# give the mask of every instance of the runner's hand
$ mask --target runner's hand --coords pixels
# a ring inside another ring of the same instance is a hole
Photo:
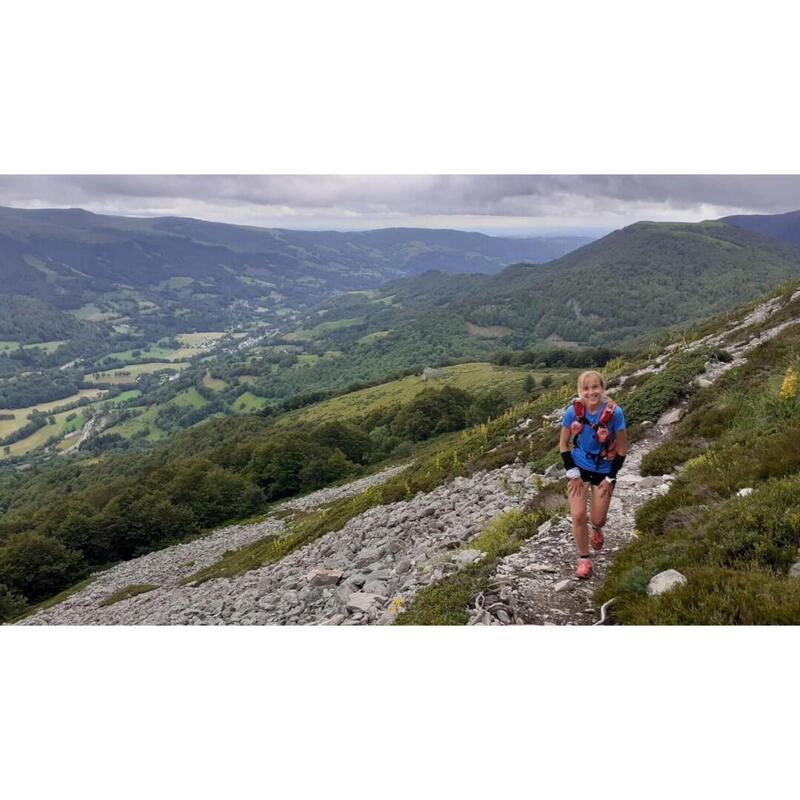
[[[604,499],[611,496],[615,485],[606,480],[602,480],[598,487],[600,497]]]
[[[581,488],[583,482],[580,478],[576,478],[568,481],[568,495],[571,497],[575,495]]]

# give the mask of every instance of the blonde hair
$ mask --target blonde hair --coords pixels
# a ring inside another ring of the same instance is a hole
[[[600,384],[605,396],[606,384],[604,377],[598,372],[594,370],[587,370],[580,374],[577,380],[577,388],[578,396],[581,396],[582,390],[586,379],[591,378],[596,378]]]

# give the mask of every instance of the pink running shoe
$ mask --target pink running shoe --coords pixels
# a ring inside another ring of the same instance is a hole
[[[599,551],[603,547],[604,541],[604,536],[602,530],[602,528],[598,527],[592,526],[592,528],[590,540],[591,546],[594,550]]]
[[[586,579],[590,578],[592,571],[592,567],[591,560],[587,557],[580,557],[578,561],[576,572],[576,576],[581,579]]]

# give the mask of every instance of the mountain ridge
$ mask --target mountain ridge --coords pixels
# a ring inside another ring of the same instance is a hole
[[[760,215],[733,215],[721,218],[718,221],[775,239],[792,243],[800,244],[800,210],[780,214]]]

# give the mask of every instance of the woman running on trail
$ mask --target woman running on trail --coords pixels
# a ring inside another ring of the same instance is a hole
[[[571,403],[564,414],[560,439],[560,449],[567,477],[573,533],[578,555],[577,578],[589,578],[592,572],[589,545],[595,550],[600,550],[604,542],[602,529],[605,523],[618,472],[624,462],[628,444],[625,418],[621,408],[605,394],[605,381],[597,371],[585,371],[578,378],[578,398]],[[591,513],[587,515],[587,497],[591,485]],[[591,538],[587,527],[591,522]]]

